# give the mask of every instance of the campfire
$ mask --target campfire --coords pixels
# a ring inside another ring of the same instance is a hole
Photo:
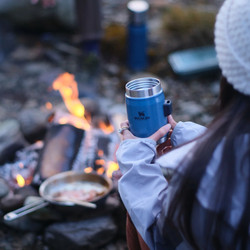
[[[115,153],[120,141],[119,137],[115,130],[111,119],[104,114],[92,114],[83,104],[79,97],[77,83],[73,75],[68,73],[63,73],[56,78],[52,85],[54,91],[58,91],[62,97],[63,105],[54,107],[51,102],[47,102],[45,106],[52,114],[48,120],[48,128],[43,139],[16,151],[15,158],[12,162],[7,162],[0,167],[0,177],[6,181],[10,189],[9,194],[0,201],[2,209],[5,201],[16,196],[18,192],[28,186],[40,191],[39,187],[47,181],[61,173],[82,173],[85,179],[84,174],[102,177],[102,180],[110,180],[111,183],[118,180],[112,175],[119,170],[115,157]],[[84,217],[79,216],[79,212],[76,214],[78,219],[74,218],[75,227],[80,221],[84,221],[88,218],[99,218],[99,216],[107,213],[111,207],[111,212],[118,206],[120,210],[124,212],[115,189],[105,196],[105,202],[94,211],[87,211]],[[10,213],[12,209],[17,208],[21,211],[23,202],[19,203],[14,206],[6,206],[3,210]],[[70,213],[66,218],[63,212],[64,221],[72,220],[74,214]],[[35,211],[32,204],[29,204],[31,211]],[[74,192],[67,189],[67,194],[71,194]],[[45,207],[49,204],[45,202],[41,207]],[[73,206],[77,206],[77,202],[73,202]],[[51,241],[47,238],[47,245]],[[79,211],[82,215],[82,206]],[[8,221],[6,225],[11,226]],[[50,229],[46,227],[45,232]],[[112,228],[113,233],[117,231]],[[86,207],[89,207],[85,202]],[[53,209],[53,206],[48,208]],[[66,244],[73,244],[71,242]]]
[[[44,141],[39,141],[32,145],[17,152],[17,160],[13,163],[8,163],[0,169],[0,175],[9,182],[12,188],[16,188],[31,184],[33,182],[37,183],[47,178],[62,171],[71,170],[83,171],[87,173],[95,172],[101,175],[106,175],[111,179],[113,171],[118,170],[118,165],[115,160],[115,151],[119,142],[119,139],[110,120],[98,116],[93,120],[90,113],[85,109],[79,98],[78,93],[77,83],[74,78],[74,75],[67,73],[63,73],[53,82],[52,86],[55,91],[59,91],[63,100],[67,110],[56,108],[50,103],[46,103],[46,109],[54,110],[53,117],[48,123],[50,123],[48,131]],[[78,149],[75,145],[66,145],[76,149],[70,156],[72,163],[64,169],[57,166],[62,162],[57,157],[61,158],[60,152],[55,148],[51,150],[52,140],[56,140],[59,143],[66,143],[62,140],[69,140],[65,135],[57,132],[64,131],[63,126],[68,126],[67,130],[71,130],[70,135],[81,136],[81,141],[77,140]],[[50,166],[47,166],[47,158],[50,158],[49,162]],[[59,133],[58,138],[54,138],[56,133]],[[3,173],[11,170],[12,168],[11,173]],[[36,151],[41,151],[40,156]],[[47,170],[47,167],[51,170]]]

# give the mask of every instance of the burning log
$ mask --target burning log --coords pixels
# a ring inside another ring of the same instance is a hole
[[[72,170],[80,171],[85,170],[85,172],[97,171],[100,174],[104,174],[108,172],[111,178],[112,172],[110,167],[111,165],[113,170],[118,170],[118,165],[114,162],[115,156],[115,151],[120,140],[107,116],[99,113],[98,105],[95,103],[89,106],[87,111],[78,96],[79,96],[77,84],[73,75],[68,73],[63,74],[59,75],[52,85],[55,90],[59,91],[63,99],[64,103],[70,114],[60,111],[55,113],[54,122],[57,122],[61,124],[70,124],[84,131],[84,136],[82,136],[82,140],[74,162],[72,164]]]
[[[86,131],[74,127],[74,126],[67,124],[62,125],[58,124],[59,125],[52,125],[46,135],[43,148],[39,158],[37,170],[34,179],[34,183],[38,184],[47,178],[58,173],[70,170],[90,172],[95,171],[101,174],[107,173],[110,178],[112,176],[112,172],[118,169],[118,165],[114,161],[115,157],[115,153],[119,140],[118,136],[114,133],[106,134],[100,129],[96,128]]]
[[[34,180],[36,184],[58,173],[70,170],[74,161],[81,143],[82,139],[85,135],[85,131],[68,124],[63,125],[57,124],[59,125],[52,125],[46,134],[44,142],[44,146],[41,153],[39,158],[37,171]]]

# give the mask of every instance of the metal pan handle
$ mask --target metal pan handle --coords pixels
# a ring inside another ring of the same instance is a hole
[[[40,209],[49,205],[49,202],[44,200],[40,200],[42,201],[34,202],[32,203],[15,210],[4,215],[4,220],[7,221],[11,221],[21,217],[32,212]]]

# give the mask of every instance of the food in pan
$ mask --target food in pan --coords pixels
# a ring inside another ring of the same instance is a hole
[[[63,185],[57,190],[53,193],[53,199],[68,200],[90,201],[91,201],[95,199],[95,198],[104,194],[107,190],[107,188],[98,183],[90,182],[76,182],[72,183],[68,183]]]

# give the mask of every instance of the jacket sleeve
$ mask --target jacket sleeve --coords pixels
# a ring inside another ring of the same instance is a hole
[[[206,129],[207,128],[203,126],[192,122],[178,122],[174,129],[172,134],[171,137],[171,142],[174,147],[176,147],[188,142],[194,139],[204,133]]]
[[[180,146],[177,150],[173,150],[168,153],[163,155],[156,160],[156,162],[160,165],[162,170],[166,176],[167,176],[170,169],[174,169],[181,164],[181,162],[185,156],[185,160],[192,156],[190,153],[196,142],[191,140],[193,140],[202,134],[206,131],[205,127],[195,123],[191,122],[178,122],[173,131],[171,137],[171,142],[174,148]],[[174,172],[170,171],[170,175]]]
[[[117,157],[120,168],[123,174],[119,181],[118,186],[119,192],[122,200],[136,228],[150,249],[155,249],[154,244],[155,246],[154,232],[153,228],[162,207],[162,203],[166,198],[166,191],[168,184],[162,173],[162,172],[158,164],[152,163],[156,153],[155,146],[156,146],[154,141],[149,139],[130,139],[122,142],[117,152]]]

